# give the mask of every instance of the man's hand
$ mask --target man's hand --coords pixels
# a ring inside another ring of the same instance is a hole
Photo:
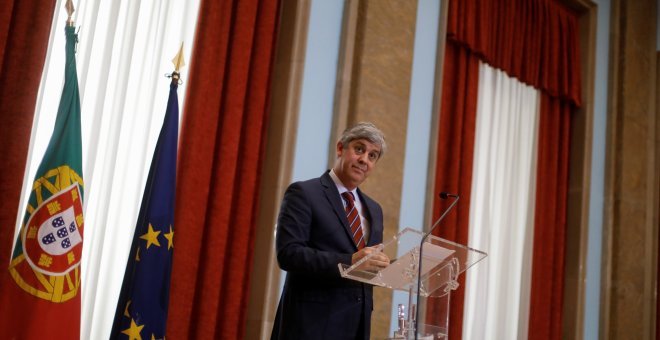
[[[359,261],[363,258],[368,255],[374,254],[366,261],[359,266],[358,269],[368,271],[372,271],[376,272],[381,270],[389,265],[390,263],[389,257],[384,253],[377,247],[365,247],[352,255],[352,265]]]

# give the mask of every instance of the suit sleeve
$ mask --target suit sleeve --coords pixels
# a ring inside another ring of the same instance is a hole
[[[338,222],[330,206],[315,209],[314,204],[320,204],[318,196],[315,201],[302,187],[300,183],[293,183],[287,190],[283,199],[278,218],[276,241],[276,247],[277,257],[280,268],[288,272],[319,275],[335,277],[339,276],[338,263],[351,264],[352,251],[344,247],[330,235],[324,232],[332,228],[336,229]]]

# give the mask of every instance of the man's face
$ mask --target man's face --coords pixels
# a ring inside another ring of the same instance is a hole
[[[356,139],[344,146],[339,141],[337,144],[337,157],[334,168],[335,173],[345,186],[350,190],[354,189],[364,181],[375,166],[380,156],[381,146],[372,143],[365,139]]]

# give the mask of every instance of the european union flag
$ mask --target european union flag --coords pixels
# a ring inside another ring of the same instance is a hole
[[[175,72],[171,83],[167,108],[164,121],[154,153],[142,201],[120,295],[117,306],[110,339],[163,339],[165,335],[168,307],[173,248],[175,189],[178,136],[178,99],[177,95],[178,73]]]

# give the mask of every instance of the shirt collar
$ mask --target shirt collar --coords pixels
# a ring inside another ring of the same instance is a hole
[[[345,192],[352,192],[354,197],[357,199],[357,187],[353,190],[348,190],[338,177],[334,171],[334,169],[331,169],[329,174],[336,186],[340,194],[340,195]]]

